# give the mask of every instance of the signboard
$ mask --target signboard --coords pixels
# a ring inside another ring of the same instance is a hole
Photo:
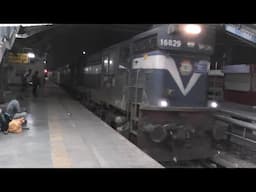
[[[10,52],[8,55],[7,62],[11,64],[27,64],[29,63],[29,59],[26,53],[19,53],[15,54]]]
[[[256,34],[250,31],[249,31],[246,29],[237,24],[236,25],[234,24],[226,24],[225,26],[225,30],[229,32],[245,39],[251,42],[256,43]]]
[[[199,62],[195,63],[194,68],[194,72],[197,73],[208,73],[210,66],[210,62],[205,60],[200,60]]]
[[[237,65],[227,65],[223,67],[223,71],[225,74],[228,73],[250,73],[250,66],[245,64],[239,64]]]

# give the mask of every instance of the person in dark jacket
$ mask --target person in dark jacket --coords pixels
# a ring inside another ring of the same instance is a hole
[[[32,85],[33,87],[32,92],[34,97],[35,97],[39,96],[37,94],[37,90],[40,85],[40,79],[38,74],[40,73],[37,71],[33,74],[32,79]]]
[[[21,107],[19,101],[15,99],[13,99],[7,104],[6,111],[10,116],[12,120],[13,119],[26,118],[27,114],[26,112],[21,110]]]
[[[22,91],[25,91],[27,87],[28,81],[29,76],[31,75],[32,71],[30,68],[29,70],[25,72],[22,76]]]

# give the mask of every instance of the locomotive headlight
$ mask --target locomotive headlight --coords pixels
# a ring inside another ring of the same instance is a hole
[[[184,31],[188,34],[196,35],[201,33],[201,29],[202,30],[200,25],[192,24],[187,24],[186,26],[185,24]]]
[[[208,104],[209,107],[213,108],[217,108],[218,107],[218,103],[215,101],[209,101]]]
[[[162,107],[167,107],[168,106],[168,102],[165,100],[160,100],[159,104],[161,108]]]

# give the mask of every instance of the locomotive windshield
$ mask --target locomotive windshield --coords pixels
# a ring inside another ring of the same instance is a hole
[[[161,28],[158,33],[157,40],[158,47],[161,49],[170,50],[175,50],[191,52],[196,52],[206,54],[212,54],[214,50],[214,31],[210,29],[207,25],[198,25],[186,24],[183,24],[179,25],[165,25],[161,26]],[[170,30],[170,26],[172,26],[172,30]]]
[[[165,50],[181,51],[188,52],[205,54],[209,55],[213,53],[214,49],[214,30],[212,30],[206,25],[182,24],[178,25],[172,24],[168,25],[169,24],[158,26],[158,30],[154,30],[147,32],[144,35],[136,37],[133,43],[133,53],[141,53],[156,50],[158,49]]]

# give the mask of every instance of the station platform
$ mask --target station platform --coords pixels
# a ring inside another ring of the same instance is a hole
[[[77,101],[68,96],[66,92],[56,85],[48,82],[48,85],[41,89],[38,98],[32,98],[30,88],[27,94],[21,102],[27,108],[29,113],[28,120],[28,125],[29,130],[24,130],[19,134],[13,134],[9,133],[8,135],[0,134],[0,168],[163,168],[163,166],[150,157],[118,133],[88,110]]]

